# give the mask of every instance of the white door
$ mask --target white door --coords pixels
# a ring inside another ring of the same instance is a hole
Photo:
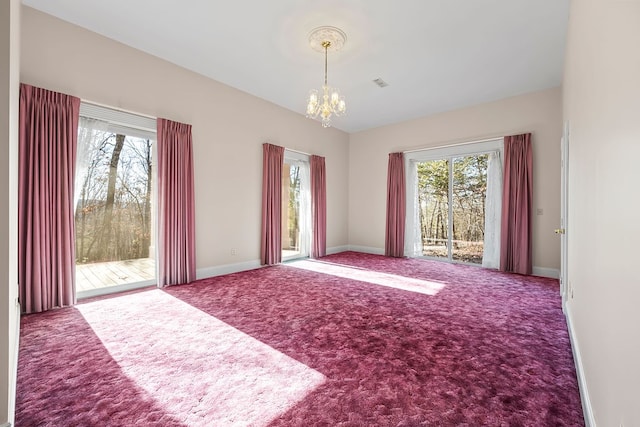
[[[567,264],[568,246],[567,242],[568,236],[568,226],[567,222],[568,214],[568,205],[567,201],[568,195],[568,166],[569,144],[569,123],[565,121],[563,129],[563,135],[561,141],[561,209],[560,228],[555,231],[560,236],[561,242],[561,260],[560,283],[560,287],[564,309],[566,300],[570,298],[570,294],[571,290],[568,285],[567,268]]]

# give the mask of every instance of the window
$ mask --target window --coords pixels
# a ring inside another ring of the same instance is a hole
[[[76,263],[76,291],[79,298],[155,284],[155,247],[154,168],[155,119],[135,115],[103,107],[82,103],[80,111],[75,183]]]
[[[407,176],[407,246],[404,251],[409,255],[482,265],[497,268],[498,257],[501,195],[501,160],[502,140],[494,140],[481,143],[465,144],[451,147],[405,153]]]

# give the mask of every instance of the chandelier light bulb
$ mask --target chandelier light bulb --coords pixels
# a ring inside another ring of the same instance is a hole
[[[317,104],[318,100],[318,91],[314,89],[310,91],[309,100],[310,103],[313,104]]]
[[[335,89],[331,94],[331,103],[332,107],[334,107],[338,104],[340,96],[338,92]]]

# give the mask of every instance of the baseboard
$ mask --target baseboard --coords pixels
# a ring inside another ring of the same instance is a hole
[[[261,268],[260,260],[253,260],[239,263],[229,264],[211,267],[199,269],[196,272],[196,278],[201,279],[223,275],[233,273]]]
[[[13,425],[10,423],[5,423],[7,424],[2,424],[0,427],[10,427]]]
[[[585,419],[585,427],[596,427],[594,415],[590,400],[586,379],[582,363],[582,359],[577,336],[573,327],[572,317],[570,307],[568,304],[565,308],[565,313],[574,360],[583,410],[583,414]]]
[[[384,255],[384,249],[379,248],[362,246],[354,245],[349,245],[347,250],[353,251],[371,254],[382,255]]]
[[[199,269],[196,271],[196,278],[200,279],[250,270],[262,267],[259,260],[254,260],[243,262]],[[380,255],[384,255],[384,249],[380,248],[355,245],[345,245],[327,248],[327,255],[347,251],[352,251]],[[541,267],[533,267],[533,275],[554,278],[559,278],[560,270]]]
[[[538,276],[552,278],[559,279],[560,275],[560,271],[557,269],[541,267],[536,267],[534,266],[532,270],[533,275]]]
[[[16,298],[16,303],[15,312],[16,316],[15,337],[15,342],[13,364],[11,371],[12,376],[10,379],[10,385],[9,418],[9,422],[2,427],[10,427],[15,420],[15,410],[16,398],[17,382],[18,364],[20,341],[20,331],[21,307],[18,298]]]
[[[347,251],[350,250],[348,245],[342,245],[344,246],[340,246],[328,248],[326,249],[326,253],[327,255],[334,254]]]

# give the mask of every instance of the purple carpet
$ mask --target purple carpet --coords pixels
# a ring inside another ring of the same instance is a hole
[[[150,290],[88,301],[71,308],[23,317],[19,357],[16,426],[561,426],[584,426],[573,360],[556,280],[499,273],[475,267],[412,259],[394,259],[345,251],[316,261],[303,261],[207,279],[162,290]]]

